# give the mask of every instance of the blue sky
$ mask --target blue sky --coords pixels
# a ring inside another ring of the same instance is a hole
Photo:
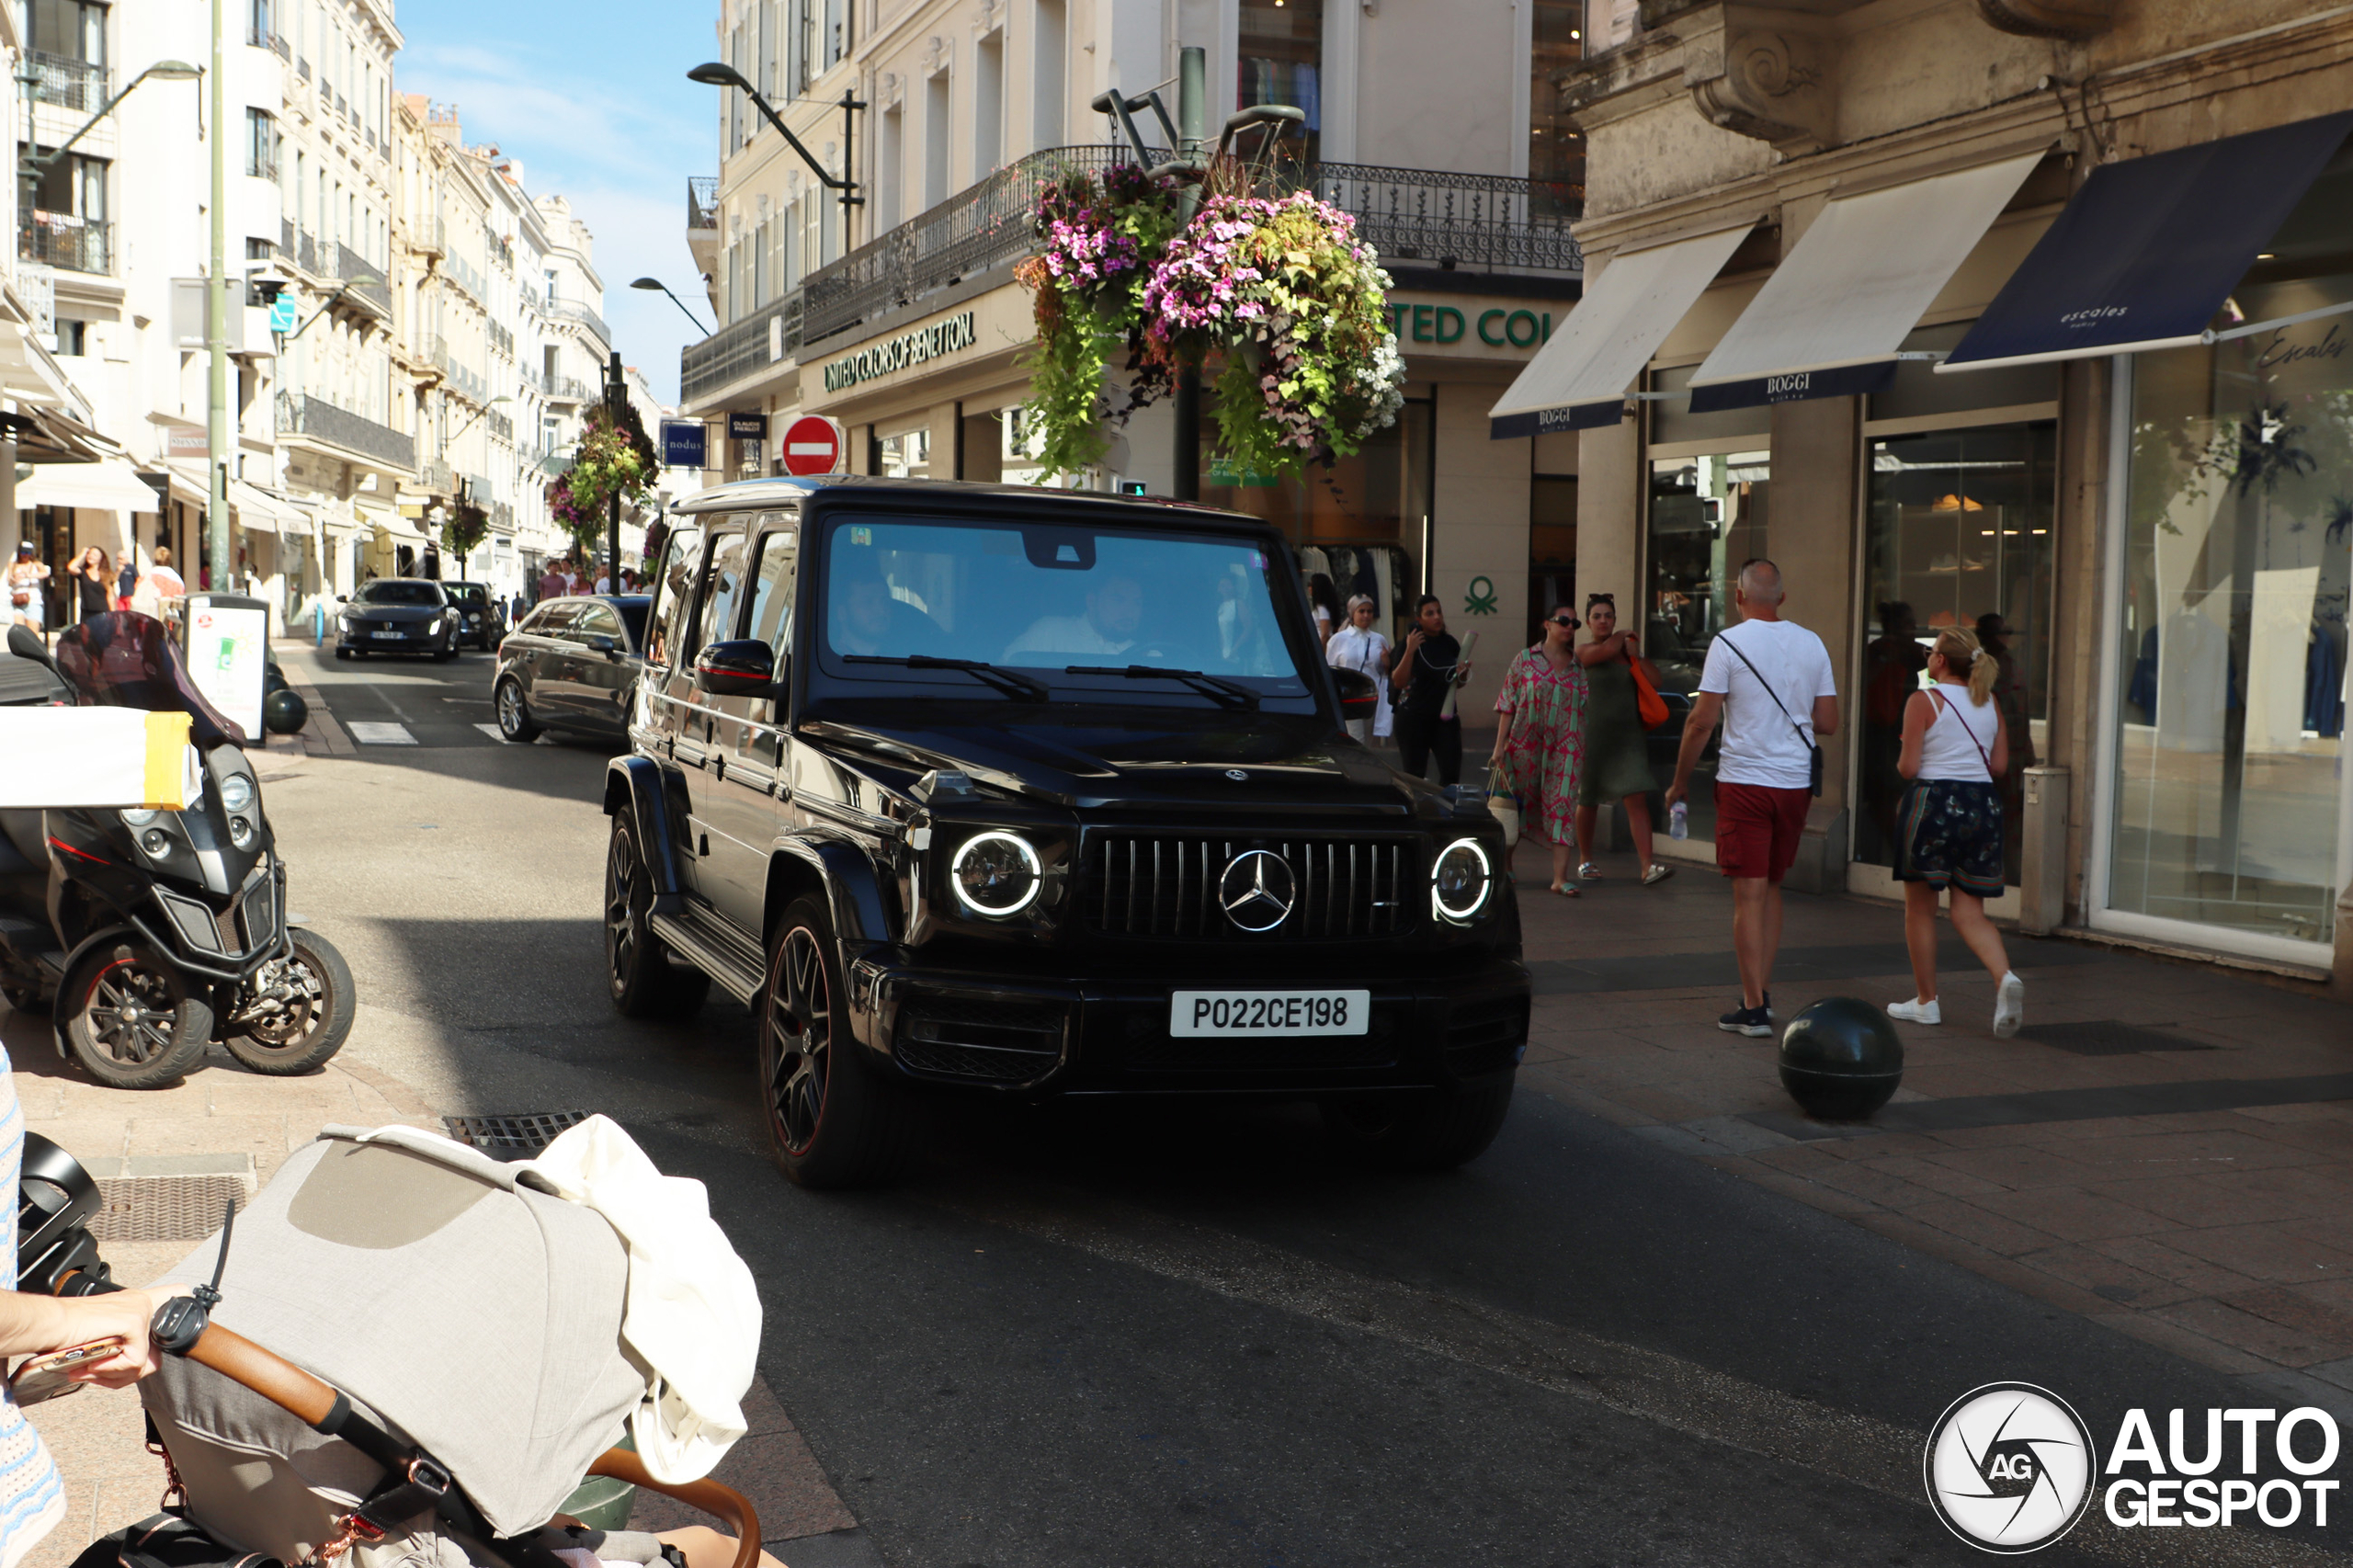
[[[686,82],[685,70],[714,56],[714,6],[669,1],[627,6],[606,0],[400,0],[395,17],[407,42],[394,67],[396,87],[458,107],[468,143],[492,143],[522,165],[529,194],[563,193],[595,236],[594,260],[605,285],[604,313],[626,362],[642,368],[665,403],[676,402],[679,348],[700,335],[667,298],[627,287],[638,276],[658,275],[706,324],[711,314],[685,242],[686,178],[717,172],[716,90]]]

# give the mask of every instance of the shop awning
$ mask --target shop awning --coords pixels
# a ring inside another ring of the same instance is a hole
[[[2353,110],[2102,166],[2092,174],[1939,371],[2031,363],[2190,346],[2275,328],[2285,321],[2262,322],[2210,333],[2210,324],[2264,247],[2353,131]]]
[[[210,505],[206,472],[202,464],[184,461],[166,461],[165,468],[169,476],[173,498],[201,508]]]
[[[413,520],[392,513],[380,512],[372,508],[363,508],[360,515],[363,523],[372,526],[378,532],[395,540],[423,542],[429,537]]]
[[[2020,154],[1883,188],[1831,199],[1691,379],[1693,413],[1883,391],[1893,379],[1900,345],[2046,153],[2045,146]]]
[[[249,483],[232,477],[227,482],[227,499],[238,514],[240,525],[250,531],[284,532],[304,535],[312,532],[307,516],[290,505],[272,497]]]
[[[1732,227],[1615,256],[1491,412],[1491,437],[1499,439],[1614,425],[1621,419],[1627,392],[1652,357],[1755,226],[1752,219]]]
[[[41,506],[67,506],[138,513],[160,513],[162,504],[157,493],[125,459],[112,458],[91,463],[35,464],[33,475],[16,486],[16,505],[20,510]]]

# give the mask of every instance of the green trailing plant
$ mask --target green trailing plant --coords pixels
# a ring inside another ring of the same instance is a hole
[[[570,536],[584,559],[591,559],[607,534],[609,505],[617,496],[625,506],[642,499],[653,488],[660,469],[659,458],[633,404],[624,404],[618,424],[608,406],[600,403],[588,410],[572,468],[547,487],[551,517]]]
[[[490,521],[486,509],[470,500],[460,500],[449,506],[440,528],[440,541],[444,557],[455,562],[459,581],[463,581],[467,562],[489,536]]]

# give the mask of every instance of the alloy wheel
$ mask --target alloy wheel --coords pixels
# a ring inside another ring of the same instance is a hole
[[[177,1047],[176,997],[168,976],[134,960],[119,960],[98,972],[85,1008],[92,1035],[116,1061],[129,1066],[143,1066],[165,1058]]]
[[[608,858],[608,877],[605,915],[609,974],[617,990],[631,971],[638,950],[640,911],[635,908],[640,880],[638,865],[632,844],[624,834],[615,833]]]
[[[498,689],[497,707],[498,721],[501,730],[511,738],[518,734],[522,722],[520,691],[511,680],[501,684]]]
[[[831,1068],[832,1001],[824,957],[813,933],[804,926],[795,926],[780,943],[769,991],[767,1027],[771,1035],[767,1089],[769,1115],[779,1143],[793,1155],[805,1152],[814,1141],[823,1119]]]

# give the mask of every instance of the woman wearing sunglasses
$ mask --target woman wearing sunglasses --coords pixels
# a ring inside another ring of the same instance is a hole
[[[1640,714],[1634,671],[1641,657],[1635,633],[1618,629],[1613,596],[1591,594],[1586,609],[1592,637],[1575,652],[1589,684],[1585,738],[1585,765],[1575,816],[1580,880],[1596,881],[1601,873],[1592,858],[1599,809],[1612,801],[1623,801],[1642,869],[1643,885],[1653,885],[1671,875],[1673,868],[1654,861],[1647,796],[1654,787]],[[1655,690],[1656,672],[1644,666]]]
[[[1545,838],[1552,850],[1551,892],[1574,898],[1579,892],[1568,874],[1581,771],[1588,679],[1575,654],[1574,640],[1579,622],[1569,606],[1556,606],[1544,624],[1542,640],[1513,660],[1495,706],[1501,718],[1490,767],[1491,790],[1518,797],[1525,833]]]

